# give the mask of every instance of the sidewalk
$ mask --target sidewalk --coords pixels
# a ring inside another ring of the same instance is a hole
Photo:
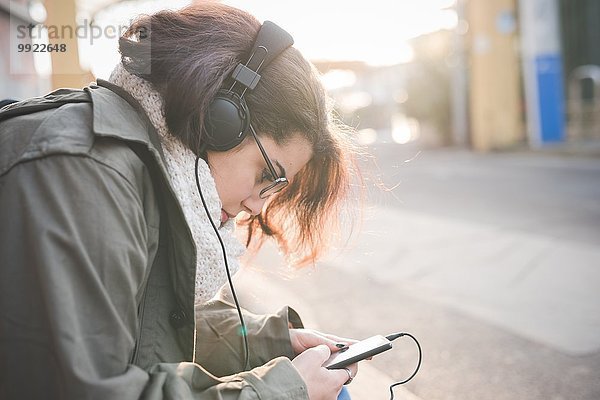
[[[245,307],[254,312],[271,312],[287,303],[298,309],[308,327],[319,329],[317,315],[335,317],[335,313],[322,312],[315,304],[324,304],[335,310],[336,295],[327,296],[332,285],[343,285],[343,277],[349,274],[364,282],[365,288],[373,287],[375,299],[378,287],[394,285],[405,295],[454,309],[536,343],[544,344],[561,353],[576,356],[592,355],[600,350],[600,302],[597,297],[600,292],[600,248],[591,244],[566,240],[557,241],[549,236],[398,209],[375,207],[370,210],[354,245],[341,254],[333,255],[324,260],[315,273],[326,267],[340,272],[340,284],[325,281],[303,276],[304,286],[298,286],[293,278],[286,280],[276,270],[280,259],[274,248],[266,248],[251,264],[261,266],[260,273],[249,269],[241,271],[236,277],[236,286]],[[349,389],[355,400],[388,399],[391,380],[386,374],[363,362],[358,376]],[[319,303],[308,304],[298,287],[306,287],[307,280],[318,295],[306,296],[318,299]],[[397,387],[394,392],[397,399],[419,400],[404,387]],[[368,318],[372,325],[367,331],[376,331],[386,322]],[[363,311],[374,306],[377,302],[363,307]]]
[[[533,151],[543,154],[550,154],[568,156],[585,157],[600,158],[600,139],[587,139],[589,140],[584,140],[560,143],[553,145],[547,145],[543,148]]]
[[[550,237],[446,218],[393,209],[374,208],[366,221],[355,248],[325,261],[355,274],[359,274],[376,282],[397,282],[412,295],[426,300],[439,302],[571,355],[591,354],[600,350],[600,303],[598,295],[600,291],[600,249],[594,245],[565,240],[558,242]]]

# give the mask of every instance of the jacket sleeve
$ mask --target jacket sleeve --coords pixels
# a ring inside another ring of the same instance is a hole
[[[136,297],[146,277],[153,244],[148,242],[148,230],[153,228],[147,225],[138,181],[134,181],[100,160],[86,156],[56,155],[16,165],[0,179],[0,355],[0,399],[42,398],[81,399],[220,399],[224,400],[267,399],[307,399],[305,385],[290,361],[283,357],[247,372],[218,379],[199,365],[188,363],[155,365],[147,371],[128,363],[134,351],[138,322]]]
[[[244,363],[244,353],[239,333],[240,325],[237,310],[233,304],[223,300],[216,300],[196,307],[196,361],[212,373],[218,376],[230,375],[240,371]],[[274,358],[283,356],[293,360],[295,356],[291,346],[289,327],[304,327],[296,311],[287,306],[282,308],[275,313],[259,315],[243,310],[249,342],[249,364],[251,368],[262,365]]]

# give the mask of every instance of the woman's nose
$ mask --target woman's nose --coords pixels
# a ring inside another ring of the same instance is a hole
[[[243,203],[243,204],[251,215],[259,215],[267,199],[263,199],[258,196],[253,195],[253,196],[247,198]]]

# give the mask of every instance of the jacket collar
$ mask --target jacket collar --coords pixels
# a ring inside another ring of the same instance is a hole
[[[174,249],[169,256],[174,267],[171,271],[174,290],[179,303],[185,316],[185,324],[194,324],[194,291],[196,268],[196,252],[191,233],[183,212],[171,185],[164,155],[158,134],[142,107],[130,94],[120,87],[98,78],[97,84],[93,84],[84,89],[90,93],[93,105],[93,128],[95,135],[109,137],[145,144],[153,156],[154,160],[158,166],[161,174],[156,192],[165,200],[164,207],[168,216],[169,244]]]
[[[128,93],[122,88],[102,79],[98,79],[96,84],[92,84],[84,89],[89,92],[93,103],[93,131],[100,136],[106,136],[146,144],[151,151],[161,159],[163,169],[166,164],[163,151],[158,134],[139,103]]]

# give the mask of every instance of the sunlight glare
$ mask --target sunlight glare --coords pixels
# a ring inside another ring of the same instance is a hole
[[[344,60],[363,61],[372,66],[389,65],[410,62],[413,56],[413,49],[408,45],[408,40],[421,35],[443,29],[453,29],[459,21],[452,7],[456,7],[456,0],[373,0],[361,6],[351,6],[344,0],[307,0],[296,5],[285,2],[270,0],[251,2],[243,0],[223,0],[224,3],[247,10],[252,13],[260,20],[272,20],[288,30],[295,40],[295,47],[311,60]]]
[[[369,128],[365,128],[367,129],[362,129],[357,132],[357,139],[360,144],[365,145],[369,145],[374,143],[377,139],[377,132],[375,129]]]
[[[296,47],[304,56],[313,61],[362,61],[371,66],[384,66],[410,62],[414,57],[414,51],[408,41],[415,37],[442,29],[455,29],[459,20],[454,9],[457,0],[422,0],[417,2],[409,0],[373,0],[359,7],[353,6],[342,0],[309,0],[293,5],[287,2],[268,0],[249,2],[245,0],[222,0],[223,3],[246,10],[262,21],[270,20],[282,25],[294,38]],[[118,27],[129,24],[135,15],[167,8],[171,9],[183,7],[192,1],[186,0],[148,0],[144,1],[116,3],[93,16],[96,24],[103,26],[112,25]],[[81,63],[84,68],[90,68],[97,77],[107,78],[114,64],[118,62],[117,39],[103,39],[94,43],[93,50],[88,43],[80,43]],[[328,82],[334,86],[342,84],[341,80],[336,83]]]
[[[459,21],[458,14],[453,10],[442,10],[437,16],[437,23],[440,28],[449,30],[454,29],[458,26]]]
[[[165,9],[178,9],[190,4],[189,0],[144,0],[140,1],[126,1],[115,3],[103,9],[93,16],[94,23],[104,29],[110,28],[112,32],[119,33],[123,33],[126,29],[137,16],[141,14],[147,14],[159,11]],[[80,61],[82,68],[91,70],[94,76],[107,80],[114,67],[120,60],[120,55],[118,51],[118,34],[110,37],[102,36],[90,44],[88,40],[79,40]],[[80,15],[78,19],[91,18],[90,16]]]
[[[46,78],[51,76],[53,70],[51,56],[49,52],[33,52],[34,67],[39,77]],[[39,36],[32,38],[32,44],[44,45],[49,43],[48,34],[48,29],[42,29]]]
[[[352,92],[340,97],[338,100],[338,106],[343,112],[350,113],[363,108],[367,107],[372,104],[373,100],[371,95],[369,92],[361,91],[352,91]]]
[[[356,75],[353,71],[349,70],[334,69],[330,70],[321,76],[321,80],[323,84],[327,90],[333,90],[351,86],[355,84],[356,80]]]
[[[416,119],[412,118],[408,118],[404,115],[400,114],[392,115],[392,131],[391,133],[393,141],[399,144],[406,144],[419,138],[420,134],[420,127],[419,123]]]

